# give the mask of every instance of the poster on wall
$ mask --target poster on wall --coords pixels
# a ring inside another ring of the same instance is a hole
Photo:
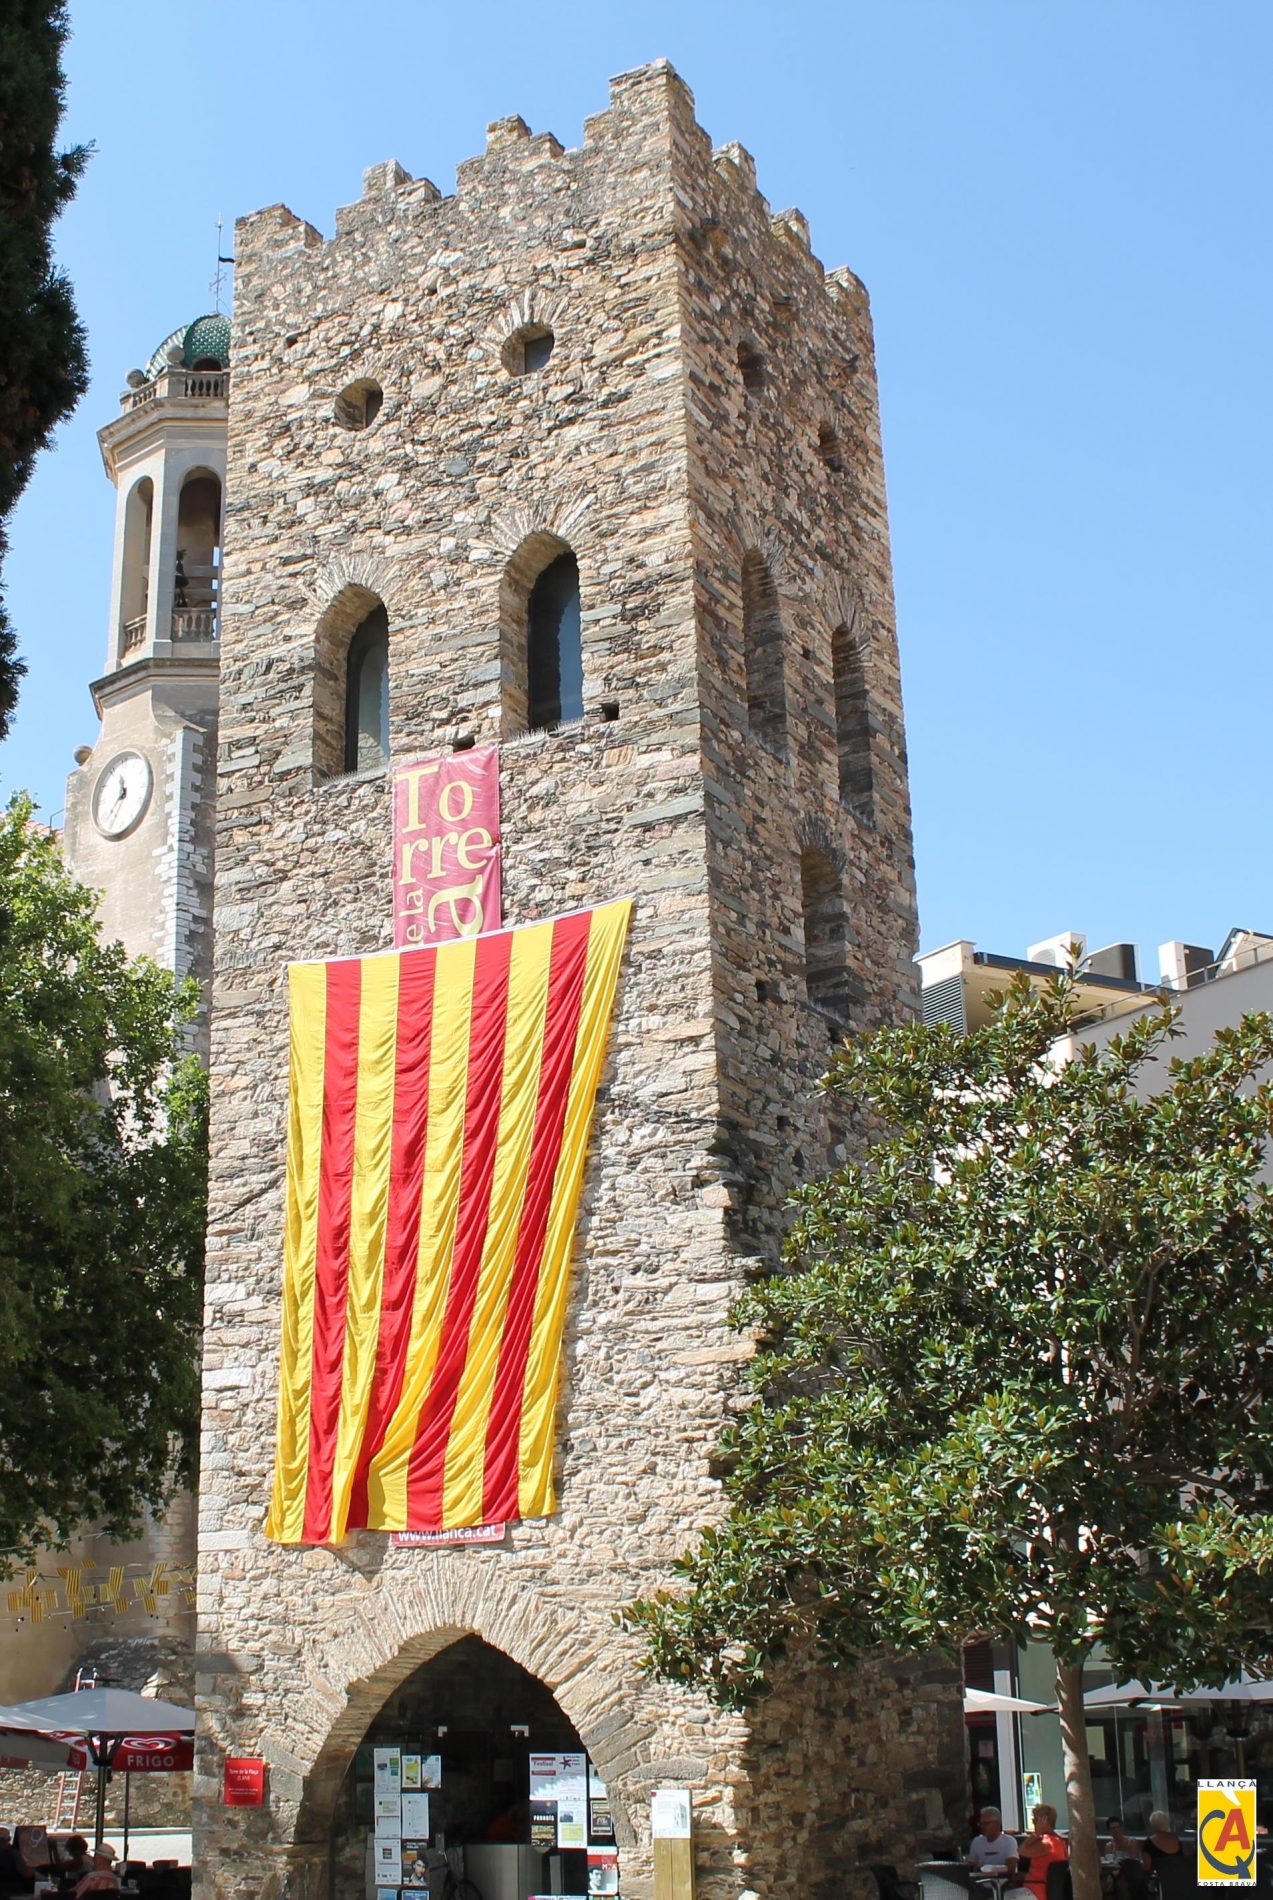
[[[587,1859],[588,1875],[588,1893],[594,1895],[613,1895],[618,1893],[618,1858],[616,1850],[589,1848]]]
[[[557,1844],[557,1814],[555,1801],[541,1799],[529,1801],[529,1836],[531,1846],[542,1851],[553,1850]]]
[[[427,1838],[405,1838],[402,1842],[402,1887],[412,1889],[429,1888],[428,1856],[429,1852]]]
[[[401,1785],[403,1792],[421,1788],[422,1759],[419,1754],[404,1752],[401,1756]]]
[[[420,1786],[426,1790],[440,1790],[442,1785],[442,1759],[440,1754],[422,1756]]]
[[[402,1884],[402,1866],[401,1843],[398,1839],[376,1838],[373,1844],[373,1865],[376,1885],[397,1887]]]
[[[426,1837],[430,1833],[429,1794],[425,1791],[404,1791],[401,1800],[401,1829],[403,1836]]]
[[[401,765],[393,769],[393,899],[395,946],[401,949],[499,930],[502,921],[500,880],[501,864],[498,749],[492,745]]]
[[[588,1805],[589,1809],[588,1826],[589,1842],[607,1846],[615,1842],[613,1815],[605,1784],[590,1761],[588,1767]]]
[[[530,1753],[529,1758],[529,1792],[531,1800],[547,1800],[575,1802],[587,1802],[586,1772],[587,1756],[580,1753]]]
[[[374,1834],[379,1839],[400,1839],[402,1834],[402,1822],[398,1812],[377,1812],[374,1817]]]
[[[586,1801],[582,1799],[569,1800],[558,1800],[557,1805],[557,1848],[585,1848],[587,1844],[587,1818]]]

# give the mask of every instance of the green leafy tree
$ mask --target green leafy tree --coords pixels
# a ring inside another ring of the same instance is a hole
[[[87,1522],[122,1534],[192,1476],[198,1401],[198,1361],[206,1187],[206,1081],[197,1061],[182,1051],[194,994],[151,963],[129,961],[120,945],[101,941],[93,895],[68,876],[54,838],[31,824],[29,800],[21,798],[0,815],[0,1565],[62,1541]]]
[[[65,98],[61,56],[69,30],[64,6],[44,0],[8,0],[0,15],[0,308],[4,326],[0,365],[0,565],[6,550],[4,526],[30,476],[37,452],[46,445],[56,424],[70,413],[87,386],[88,370],[84,338],[67,278],[52,265],[51,230],[62,207],[70,200],[87,158],[85,147],[59,153],[55,146]],[[0,740],[7,732],[24,666],[16,655],[16,638],[0,599]]]
[[[917,1025],[888,1029],[843,1051],[825,1086],[868,1116],[880,1137],[865,1161],[801,1190],[788,1272],[765,1280],[742,1301],[739,1322],[758,1331],[752,1398],[724,1445],[730,1511],[681,1564],[683,1587],[627,1611],[649,1639],[651,1667],[738,1701],[764,1692],[771,1668],[790,1647],[812,1644],[836,1662],[871,1644],[949,1651],[978,1638],[1046,1641],[1055,1655],[1076,1900],[1099,1900],[1096,1824],[1082,1700],[1082,1669],[1099,1642],[1122,1680],[1145,1675],[1189,1688],[1273,1657],[1273,1203],[1260,1178],[1273,1110],[1261,1073],[1273,1059],[1273,1018],[1250,1016],[1192,1061],[1166,1061],[1174,1011],[1154,1006],[1111,1044],[1057,1064],[1049,1051],[1070,1026],[1074,984],[1060,975],[1043,994],[1020,980],[990,1024],[971,1033]],[[1137,1078],[1160,1091],[1140,1100]]]

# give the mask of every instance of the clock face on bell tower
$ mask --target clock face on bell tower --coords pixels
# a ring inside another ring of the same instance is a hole
[[[118,754],[102,769],[93,796],[93,818],[98,831],[107,838],[121,838],[138,823],[148,807],[152,785],[151,765],[142,754],[133,749]]]

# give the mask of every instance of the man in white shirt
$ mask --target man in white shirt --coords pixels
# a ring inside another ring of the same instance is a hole
[[[996,1807],[986,1806],[981,1809],[979,1819],[980,1832],[972,1841],[967,1858],[969,1866],[976,1872],[1006,1872],[1009,1876],[1016,1872],[1019,1856],[1018,1841],[1003,1831],[1000,1811]]]

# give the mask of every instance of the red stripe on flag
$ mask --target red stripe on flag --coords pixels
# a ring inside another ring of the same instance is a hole
[[[324,1542],[330,1534],[333,1472],[342,1392],[348,1282],[361,991],[361,962],[353,959],[327,965],[322,1129],[311,1373],[309,1451],[303,1537],[305,1542]]]
[[[447,1447],[469,1344],[470,1328],[486,1235],[499,1130],[512,939],[505,933],[477,939],[474,976],[459,1200],[450,1276],[439,1350],[408,1465],[406,1529],[421,1530],[441,1529]]]
[[[399,1402],[410,1340],[415,1293],[428,1119],[428,1103],[436,956],[411,954],[400,959],[396,1037],[393,1124],[385,1257],[377,1353],[364,1436],[350,1495],[348,1529],[366,1528],[368,1512],[368,1472]]]
[[[533,1138],[513,1271],[488,1424],[484,1477],[483,1518],[487,1523],[519,1517],[519,1456],[523,1393],[540,1270],[573,1072],[587,963],[590,913],[559,919],[554,926],[542,1057]]]

